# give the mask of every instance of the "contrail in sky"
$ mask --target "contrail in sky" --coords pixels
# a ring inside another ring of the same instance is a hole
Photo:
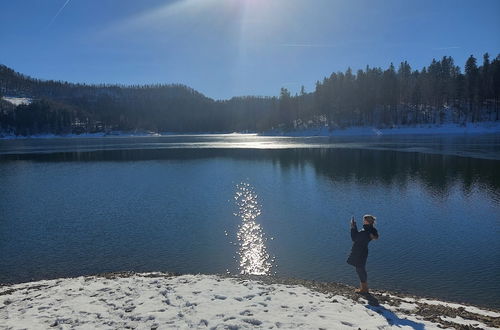
[[[71,0],[66,0],[66,2],[64,4],[59,10],[53,18],[48,26],[50,27],[54,22],[59,15],[62,11],[68,4]]]

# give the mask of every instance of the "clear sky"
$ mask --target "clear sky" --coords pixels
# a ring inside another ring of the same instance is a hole
[[[296,93],[303,84],[308,92],[313,90],[315,82],[335,71],[344,71],[350,66],[354,71],[369,65],[387,67],[391,61],[396,65],[405,59],[415,68],[420,69],[434,59],[450,54],[463,69],[466,58],[473,53],[482,64],[482,55],[488,51],[493,58],[500,53],[500,0],[483,1],[397,0],[121,0],[0,0],[0,63],[36,78],[92,83],[144,84],[149,83],[183,83],[215,99],[244,95],[278,95],[282,86]]]

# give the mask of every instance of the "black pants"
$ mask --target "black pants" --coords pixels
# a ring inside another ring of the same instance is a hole
[[[358,275],[361,282],[367,282],[367,273],[365,267],[366,266],[357,266],[356,269],[356,271]]]

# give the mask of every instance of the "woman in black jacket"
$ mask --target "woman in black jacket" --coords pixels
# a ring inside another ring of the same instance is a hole
[[[364,215],[363,220],[363,229],[358,232],[356,223],[353,216],[351,220],[351,238],[353,242],[351,252],[347,260],[347,263],[355,267],[360,280],[360,288],[355,290],[358,293],[368,293],[367,274],[365,267],[368,255],[368,244],[371,240],[379,238],[378,231],[373,227],[376,219],[373,215]]]

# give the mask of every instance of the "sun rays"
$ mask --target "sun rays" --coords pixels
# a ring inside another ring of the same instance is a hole
[[[280,67],[272,65],[276,58],[285,58],[296,51],[292,48],[279,47],[280,44],[295,42],[289,39],[289,33],[295,33],[300,12],[300,8],[304,6],[305,1],[273,0],[180,0],[166,2],[162,5],[154,7],[143,7],[134,14],[119,20],[99,32],[97,41],[105,47],[110,43],[120,49],[129,47],[131,43],[135,45],[134,50],[140,58],[149,58],[138,65],[150,66],[155,65],[155,70],[183,77],[179,70],[193,70],[197,75],[190,81],[185,81],[181,78],[171,78],[195,86],[198,81],[206,81],[203,72],[220,66],[224,69],[214,77],[230,86],[225,90],[232,95],[242,95],[255,88],[254,82],[263,70],[272,71]],[[155,53],[147,53],[146,49],[155,49]]]
[[[283,30],[287,29],[292,14],[297,12],[299,2],[279,0],[274,1],[254,0],[179,0],[166,3],[161,6],[149,9],[119,22],[110,28],[110,32],[128,32],[132,30],[145,30],[149,32],[155,32],[166,33],[173,29],[178,30],[188,30],[197,27],[209,31],[215,27],[222,27],[227,31],[234,31],[234,40],[225,40],[239,46],[241,51],[258,43],[270,42],[274,36],[280,36]]]

